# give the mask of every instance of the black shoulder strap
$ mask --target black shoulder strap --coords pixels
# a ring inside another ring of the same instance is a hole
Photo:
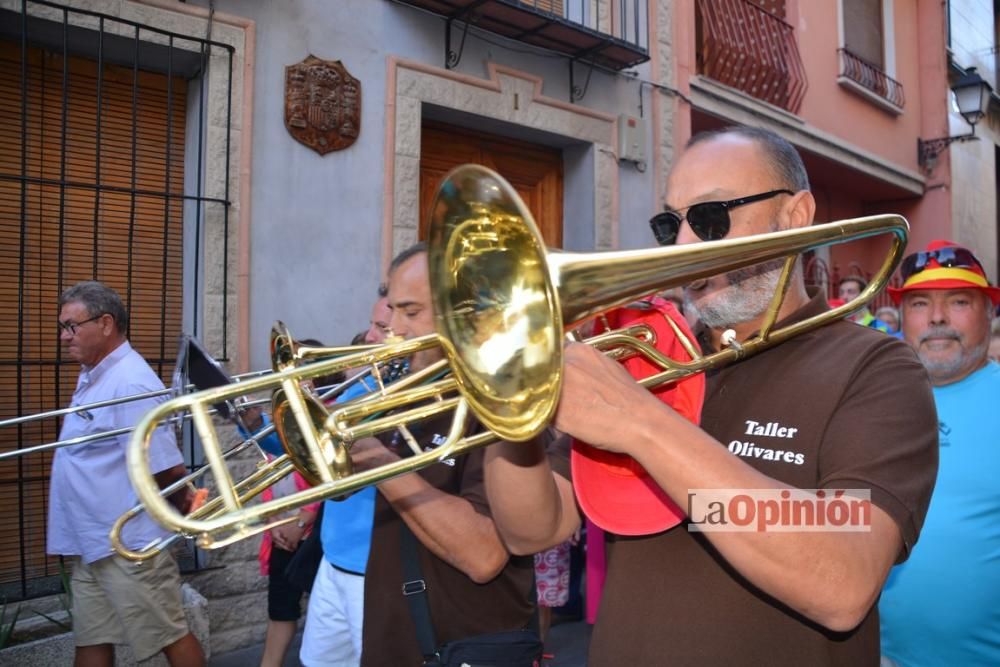
[[[416,544],[416,538],[405,522],[401,519],[401,557],[404,580],[402,587],[402,595],[406,598],[415,627],[418,642],[426,664],[436,659],[437,643],[431,619],[426,589],[427,587],[422,575]]]
[[[431,619],[427,595],[427,587],[421,571],[416,546],[416,538],[405,522],[401,519],[401,557],[404,580],[402,587],[402,593],[407,600],[415,627],[418,641],[426,662],[434,658],[437,652],[437,642]],[[527,628],[540,635],[540,626],[535,575],[532,571],[530,599],[534,609]]]

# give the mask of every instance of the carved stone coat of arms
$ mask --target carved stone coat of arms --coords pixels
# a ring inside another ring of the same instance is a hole
[[[354,143],[360,132],[361,98],[361,82],[351,76],[340,61],[326,61],[311,55],[299,63],[286,67],[285,92],[285,125],[292,136],[298,141],[324,155],[329,152],[346,148]]]

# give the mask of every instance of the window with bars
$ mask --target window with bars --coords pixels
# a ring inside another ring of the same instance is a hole
[[[8,315],[0,323],[0,420],[42,413],[67,406],[80,368],[61,351],[56,324],[60,291],[81,280],[97,279],[120,292],[130,312],[130,341],[169,385],[183,321],[197,321],[197,274],[185,277],[185,253],[193,253],[196,268],[201,251],[203,205],[221,205],[228,213],[228,201],[205,197],[201,183],[206,179],[204,74],[210,48],[228,53],[231,78],[232,48],[201,36],[181,35],[109,16],[47,2],[23,2],[21,13],[0,10],[0,180],[0,305]],[[16,600],[54,592],[59,587],[57,562],[45,554],[48,483],[52,452],[0,461],[0,598]],[[0,453],[58,440],[59,420],[53,419],[0,428]],[[226,256],[215,259],[226,266]]]
[[[892,0],[842,0],[842,48],[838,49],[840,64],[839,82],[854,91],[858,92],[894,113],[900,113],[905,104],[904,87],[891,76],[895,74],[893,52]]]
[[[61,354],[55,321],[60,290],[80,280],[95,278],[118,290],[130,307],[133,344],[162,372],[164,368],[164,342],[178,338],[181,318],[181,202],[161,196],[135,195],[134,191],[172,182],[170,189],[179,194],[183,183],[184,113],[167,120],[165,76],[140,72],[133,109],[131,71],[106,64],[98,77],[96,63],[35,48],[25,50],[26,66],[21,65],[22,50],[8,42],[0,45],[0,160],[0,231],[9,240],[0,251],[1,302],[5,311],[19,315],[0,322],[3,363],[0,367],[0,401],[14,412],[33,413],[65,405],[73,391],[78,368]],[[20,466],[27,479],[10,485],[12,470],[0,470],[0,532],[24,521],[26,549],[34,555],[25,565],[29,576],[44,570],[45,480],[52,455],[29,456]],[[19,433],[0,433],[5,450],[19,441],[31,444],[56,440],[55,422],[26,424]],[[0,578],[6,579],[20,567],[15,550],[0,553]],[[174,85],[172,104],[184,110],[186,88]],[[93,95],[101,78],[100,100]],[[22,93],[21,76],[28,74]]]
[[[881,0],[843,0],[842,6],[844,31],[843,38],[844,48],[859,58],[884,71],[885,67],[884,45],[883,9]]]

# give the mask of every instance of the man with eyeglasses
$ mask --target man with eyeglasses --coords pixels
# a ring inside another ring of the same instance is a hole
[[[607,577],[587,663],[592,666],[671,664],[740,665],[875,665],[879,655],[879,623],[874,605],[892,564],[904,560],[917,539],[936,473],[936,419],[927,375],[907,345],[875,331],[840,320],[771,349],[709,373],[700,429],[636,383],[619,365],[585,344],[567,344],[564,380],[555,427],[598,448],[632,456],[653,482],[689,516],[677,526],[654,534],[611,538]],[[695,136],[673,167],[667,186],[668,211],[650,222],[660,244],[714,241],[812,225],[815,205],[802,162],[791,144],[770,131],[748,128],[733,128]],[[565,458],[552,464],[538,444],[499,444],[486,450],[487,489],[493,514],[506,544],[516,553],[531,553],[566,538],[581,521],[570,480],[582,483]],[[684,288],[685,302],[702,323],[698,339],[706,353],[750,338],[759,327],[776,288],[783,259],[692,282]],[[777,530],[757,524],[741,530],[732,514],[711,526],[698,504],[705,489],[729,499],[773,497],[809,489],[831,495],[846,488],[870,495],[869,515],[842,531],[805,519]],[[779,327],[828,310],[823,295],[807,293],[800,265],[795,270],[778,316]]]
[[[130,435],[126,433],[84,444],[60,448],[54,456],[50,486],[47,543],[48,554],[78,557],[71,576],[73,629],[76,648],[75,667],[111,667],[114,662],[114,644],[130,644],[137,660],[145,660],[162,651],[171,665],[197,666],[206,664],[201,646],[188,627],[182,605],[178,566],[169,551],[139,565],[112,552],[108,533],[117,518],[138,501],[127,475],[125,451]],[[161,390],[165,387],[143,358],[128,344],[128,314],[118,294],[98,281],[84,281],[69,288],[60,295],[58,324],[62,346],[82,366],[71,404],[83,405]],[[167,397],[126,401],[69,414],[64,418],[60,440],[134,427],[145,413]],[[163,426],[154,432],[149,445],[150,464],[161,489],[182,477],[186,471],[172,431]],[[127,548],[138,550],[167,533],[144,513],[129,523],[122,536]],[[169,499],[184,513],[192,501],[191,492],[181,490]]]
[[[926,368],[933,387],[939,422],[940,460],[937,482],[919,544],[908,561],[892,569],[880,601],[883,655],[901,666],[940,665],[1000,665],[1000,484],[1000,423],[994,415],[1000,400],[1000,365],[988,358],[992,313],[1000,302],[1000,289],[989,284],[980,262],[971,251],[947,241],[933,241],[926,250],[906,257],[901,268],[903,286],[888,293],[901,308],[903,334]]]

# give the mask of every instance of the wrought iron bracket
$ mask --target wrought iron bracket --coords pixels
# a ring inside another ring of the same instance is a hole
[[[469,27],[470,20],[466,17],[463,22],[464,28],[463,28],[461,41],[457,52],[453,51],[451,44],[452,23],[456,17],[449,17],[445,23],[445,65],[446,69],[451,69],[457,66],[461,60]]]
[[[918,164],[922,167],[929,171],[933,168],[939,155],[949,146],[953,143],[970,141],[980,139],[975,135],[974,131],[966,135],[944,137],[927,140],[918,139]]]
[[[486,2],[488,0],[477,0],[467,6],[451,14],[446,18],[445,27],[445,65],[446,69],[451,69],[457,66],[461,60],[470,23],[474,21],[475,17],[473,13],[475,9]],[[463,22],[464,26],[462,34],[462,38],[457,52],[453,51],[451,47],[451,29],[452,23],[457,20]]]
[[[574,103],[584,98],[588,90],[591,77],[596,66],[592,59],[592,55],[600,51],[609,44],[608,40],[605,40],[589,48],[577,52],[569,58],[569,94],[570,103]],[[582,88],[576,85],[574,80],[575,64],[576,61],[583,61],[587,58],[591,58],[585,62],[589,67],[586,80]]]
[[[578,58],[569,58],[569,99],[570,103],[576,103],[584,98],[589,87],[590,79],[594,69],[594,64],[590,62],[586,80],[582,88],[575,83],[574,72],[575,74],[575,63]]]

